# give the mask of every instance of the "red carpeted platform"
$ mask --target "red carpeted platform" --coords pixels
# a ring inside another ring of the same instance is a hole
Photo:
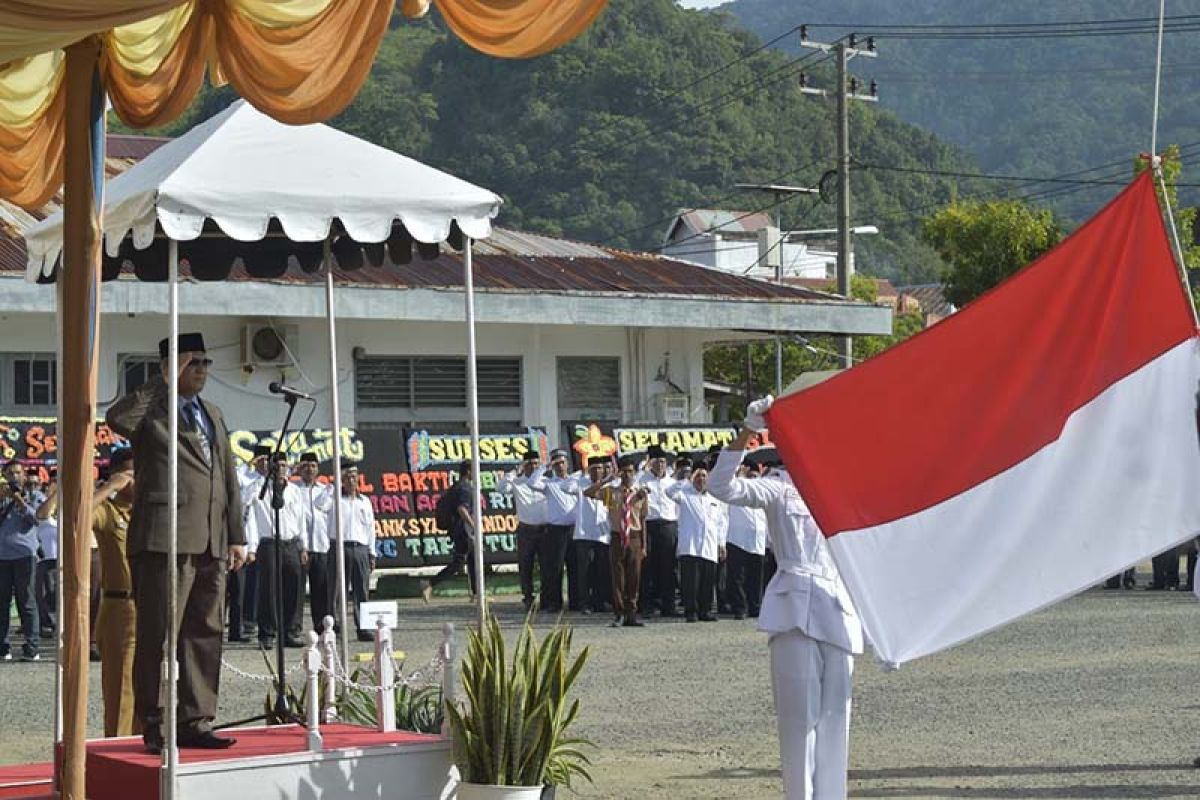
[[[417,757],[432,750],[448,752],[448,742],[439,736],[406,732],[381,733],[375,730],[344,724],[322,725],[323,746],[321,753],[307,753],[306,729],[296,725],[235,729],[222,732],[237,738],[236,744],[227,750],[180,749],[181,786],[188,773],[207,773],[209,780],[226,771],[240,774],[239,783],[243,783],[249,774],[281,767],[290,770],[310,762],[330,763],[342,760],[361,765],[362,761],[354,759],[365,754],[377,759],[381,755],[402,758],[410,754]],[[140,736],[89,741],[87,757],[87,800],[154,800],[159,794],[161,758],[145,752]],[[33,800],[52,796],[52,766],[47,763],[0,767],[0,800]],[[440,761],[434,765],[435,778]]]
[[[37,764],[11,765],[0,766],[0,800],[32,800],[53,797],[53,768],[51,763],[41,763]]]

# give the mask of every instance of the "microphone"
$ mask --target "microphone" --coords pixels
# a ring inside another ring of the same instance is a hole
[[[294,401],[300,399],[310,401],[314,401],[312,396],[289,386],[285,385],[278,381],[274,381],[269,384],[268,388],[271,393],[282,395],[290,401]]]

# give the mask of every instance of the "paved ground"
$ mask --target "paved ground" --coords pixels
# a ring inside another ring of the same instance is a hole
[[[1190,763],[1200,752],[1200,604],[1188,594],[1093,590],[991,635],[885,675],[866,657],[858,662],[851,746],[851,796],[864,798],[1200,798],[1200,773]],[[595,786],[582,788],[581,796],[601,798],[767,798],[781,795],[764,640],[746,621],[715,624],[658,623],[641,630],[609,629],[602,618],[579,617],[575,643],[592,647],[592,660],[582,679],[583,714],[580,732],[595,741]],[[39,760],[49,753],[53,664],[0,664],[0,763]],[[444,620],[469,621],[472,608],[463,601],[444,600],[427,607],[404,600],[405,627],[398,638],[415,663],[431,655]],[[230,677],[223,692],[221,714],[229,720],[261,709],[264,688]],[[241,668],[264,672],[261,656],[247,648],[230,651],[229,658]],[[496,606],[508,620],[518,619],[515,603],[502,601]],[[93,679],[93,718],[98,719],[97,688]]]

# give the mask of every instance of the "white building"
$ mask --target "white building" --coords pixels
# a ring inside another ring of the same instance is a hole
[[[480,373],[479,390],[484,433],[545,426],[553,444],[565,441],[564,422],[583,419],[635,422],[709,422],[703,389],[703,354],[706,343],[790,332],[872,334],[890,332],[891,309],[841,301],[819,293],[713,271],[676,260],[498,229],[492,238],[478,243],[475,258]],[[443,432],[465,431],[466,399],[464,304],[461,255],[445,249],[435,260],[341,273],[337,295],[340,400],[344,426],[359,427],[405,424]],[[266,391],[269,381],[282,380],[314,395],[320,401],[312,425],[327,426],[330,382],[322,282],[308,275],[256,281],[238,268],[226,283],[189,282],[180,288],[181,329],[203,331],[214,363],[206,396],[222,407],[233,428],[270,430],[280,423],[280,400]],[[54,287],[24,282],[25,254],[18,234],[33,218],[7,205],[0,207],[0,317],[5,332],[0,349],[0,416],[53,416],[56,403]],[[166,334],[166,284],[138,282],[129,274],[103,285],[99,397],[103,408],[157,368],[157,342]],[[115,136],[110,137],[110,176],[155,147],[154,140]]]
[[[681,210],[668,227],[661,252],[665,256],[725,272],[771,280],[776,279],[776,263],[781,269],[782,277],[813,279],[834,279],[836,272],[836,252],[815,246],[833,232],[816,232],[826,234],[822,238],[811,241],[808,237],[811,232],[781,231],[766,213],[707,209]]]

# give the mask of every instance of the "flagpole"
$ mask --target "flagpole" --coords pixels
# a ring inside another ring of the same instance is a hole
[[[1174,251],[1188,306],[1192,313],[1194,326],[1200,329],[1200,317],[1197,313],[1183,251],[1179,237],[1162,167],[1161,160],[1158,156],[1151,154],[1151,167],[1158,180],[1164,207],[1166,211]]]
[[[1157,141],[1159,110],[1161,77],[1162,51],[1164,31],[1165,0],[1160,0],[1160,5],[1158,21],[1154,86],[1153,95],[1152,126],[1150,153],[1152,157],[1157,156]]]

